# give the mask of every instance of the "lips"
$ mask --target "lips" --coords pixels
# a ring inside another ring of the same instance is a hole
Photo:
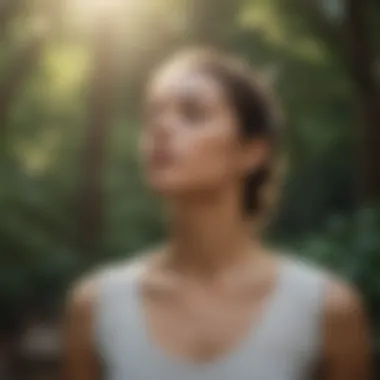
[[[173,163],[173,156],[168,150],[164,149],[154,150],[150,158],[149,162],[151,166],[156,167],[165,167]]]

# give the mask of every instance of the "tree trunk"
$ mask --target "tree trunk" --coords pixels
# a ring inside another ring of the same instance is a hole
[[[358,203],[363,206],[371,204],[380,200],[380,171],[378,165],[380,161],[380,103],[379,86],[374,68],[375,60],[371,38],[370,21],[370,14],[373,3],[369,0],[345,0],[345,31],[340,25],[330,21],[321,7],[319,0],[293,0],[294,9],[301,11],[304,16],[310,24],[310,28],[323,38],[326,43],[336,55],[342,68],[347,74],[353,85],[354,97],[357,113],[356,145],[358,188]]]
[[[352,75],[358,116],[357,131],[358,162],[359,176],[359,190],[361,203],[365,205],[380,200],[380,171],[379,167],[380,157],[380,102],[379,91],[376,76],[374,70],[374,61],[373,50],[371,44],[371,35],[369,26],[370,22],[369,17],[370,5],[368,0],[347,0],[346,5],[346,21],[349,40],[348,48],[350,67]]]
[[[109,20],[101,19],[93,43],[93,67],[92,76],[89,88],[88,109],[88,121],[84,144],[84,151],[82,169],[80,174],[82,183],[79,196],[79,208],[77,237],[80,249],[84,252],[93,255],[99,251],[103,229],[103,196],[102,181],[105,157],[106,140],[112,120],[116,84],[115,45],[114,30]]]

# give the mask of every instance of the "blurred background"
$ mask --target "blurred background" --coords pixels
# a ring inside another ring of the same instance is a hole
[[[332,269],[357,285],[364,296],[371,320],[375,354],[380,359],[380,100],[380,2],[367,0],[44,0],[1,0],[0,5],[0,379],[58,379],[60,352],[58,329],[61,320],[64,295],[70,282],[95,265],[129,255],[161,239],[164,233],[159,204],[145,188],[140,178],[137,145],[142,87],[150,71],[169,54],[187,45],[201,43],[223,47],[241,55],[254,64],[276,90],[285,109],[287,125],[287,172],[277,213],[271,221],[266,237],[269,242]]]

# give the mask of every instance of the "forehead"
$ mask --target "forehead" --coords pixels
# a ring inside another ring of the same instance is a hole
[[[183,64],[174,64],[166,66],[157,72],[152,79],[148,87],[148,99],[158,99],[156,98],[174,99],[178,97],[194,97],[212,101],[218,101],[225,100],[225,92],[221,82],[217,80],[217,78],[200,67],[193,66],[189,64],[181,63]]]

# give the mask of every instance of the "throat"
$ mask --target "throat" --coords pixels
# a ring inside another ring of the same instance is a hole
[[[225,236],[219,239],[205,240],[184,239],[172,241],[167,251],[167,260],[168,266],[184,274],[189,274],[200,279],[202,278],[209,279],[218,278],[226,272],[231,272],[234,268],[243,266],[252,262],[252,257],[258,255],[258,247],[249,236],[244,236],[238,239],[227,240]]]
[[[253,252],[257,250],[258,244],[252,235],[252,221],[245,219],[241,209],[240,199],[235,188],[216,195],[212,197],[200,197],[176,203],[171,210],[171,239],[168,250],[170,259],[176,270],[187,271],[198,276],[206,276],[215,275],[249,259]]]

